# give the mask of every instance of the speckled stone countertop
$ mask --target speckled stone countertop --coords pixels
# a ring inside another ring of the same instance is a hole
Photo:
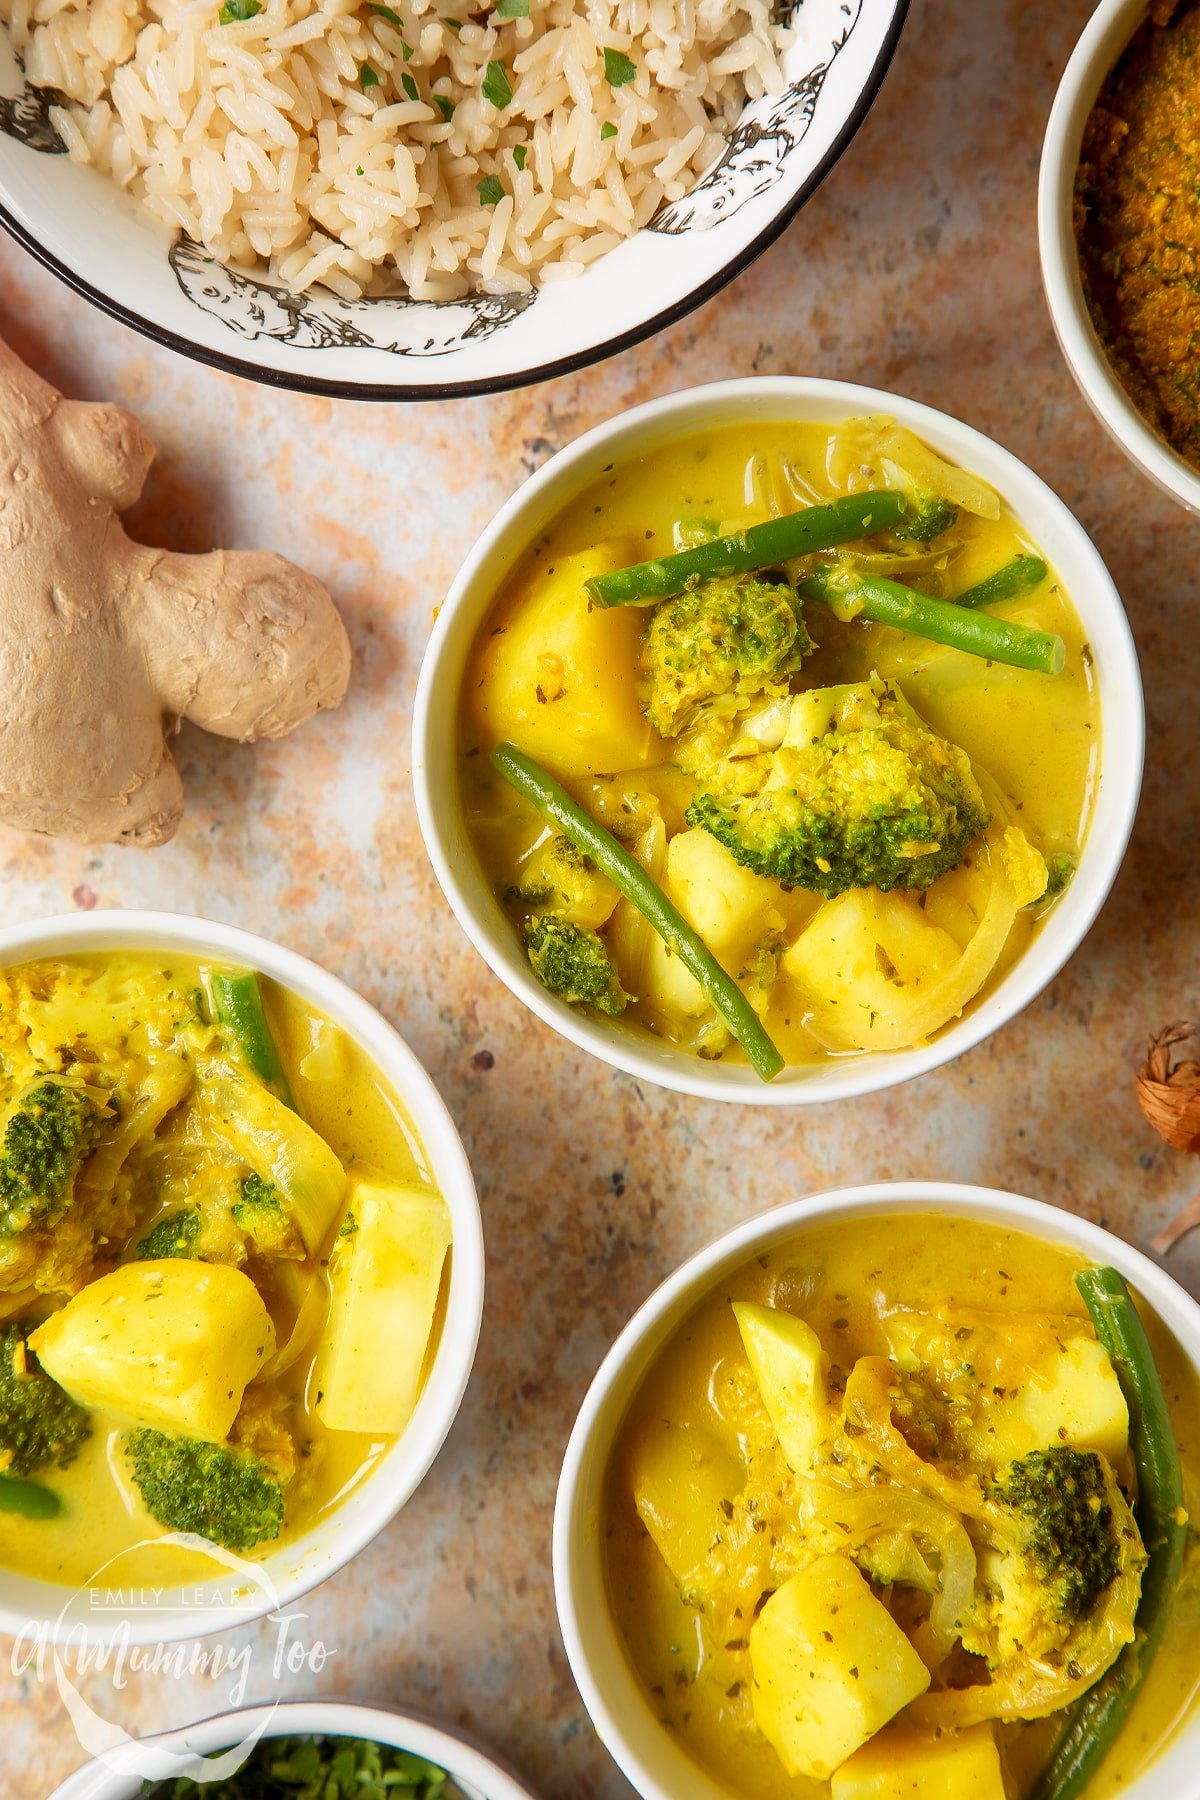
[[[1091,10],[1089,0],[917,0],[880,100],[847,155],[780,242],[729,291],[664,336],[594,370],[513,396],[424,407],[339,404],[273,392],[182,361],[87,308],[7,241],[0,245],[0,327],[29,361],[74,396],[118,399],[138,412],[161,451],[131,529],[177,549],[272,545],[307,563],[334,589],[355,643],[354,685],[343,709],[277,745],[248,750],[186,730],[179,746],[189,811],[176,841],[158,852],[95,851],[0,833],[0,917],[8,921],[80,907],[149,905],[208,914],[278,938],[334,969],[384,1010],[431,1069],[461,1129],[479,1181],[488,1245],[488,1299],[475,1377],[445,1451],[412,1502],[372,1547],[307,1601],[308,1633],[336,1651],[320,1675],[285,1676],[286,1691],[412,1704],[464,1725],[502,1750],[550,1800],[616,1800],[629,1792],[582,1715],[557,1633],[548,1571],[555,1480],[569,1427],[594,1367],[630,1312],[681,1258],[747,1213],[841,1180],[952,1177],[1007,1186],[1085,1214],[1138,1241],[1200,1187],[1200,1166],[1163,1148],[1137,1112],[1132,1079],[1148,1029],[1200,1009],[1200,739],[1200,528],[1138,475],[1092,420],[1056,348],[1040,292],[1034,219],[1038,152],[1056,81]],[[796,1112],[719,1109],[634,1084],[570,1049],[519,1006],[470,949],[438,891],[421,847],[409,783],[409,724],[416,674],[435,607],[476,534],[527,472],[583,429],[661,391],[753,371],[846,377],[897,390],[962,416],[1029,461],[1078,513],[1108,561],[1128,607],[1146,675],[1150,759],[1137,833],[1116,890],[1092,934],[1058,980],[1023,1017],[953,1065],[884,1097]],[[84,1757],[54,1689],[14,1675],[0,1646],[0,1791],[7,1800],[41,1800]],[[96,1676],[96,1703],[130,1729],[160,1728],[224,1708],[229,1681],[130,1676],[122,1692]],[[270,1626],[232,1640],[255,1645],[248,1699],[272,1692]],[[1200,1245],[1172,1260],[1200,1278]]]

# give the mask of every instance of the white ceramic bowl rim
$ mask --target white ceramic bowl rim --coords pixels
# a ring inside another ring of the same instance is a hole
[[[1127,455],[1166,492],[1194,511],[1200,511],[1200,473],[1164,441],[1146,421],[1118,379],[1098,338],[1082,290],[1073,219],[1074,187],[1084,128],[1103,83],[1146,14],[1146,0],[1101,0],[1078,41],[1062,77],[1046,130],[1039,175],[1038,222],[1043,279],[1052,322],[1068,366],[1094,414]]]
[[[724,1274],[741,1266],[762,1249],[838,1219],[924,1213],[985,1221],[1081,1252],[1096,1264],[1117,1267],[1172,1334],[1200,1375],[1200,1306],[1163,1268],[1105,1229],[1054,1206],[1005,1191],[960,1183],[904,1181],[846,1186],[797,1199],[741,1223],[691,1256],[650,1295],[623,1329],[594,1376],[571,1432],[557,1492],[553,1533],[553,1577],[560,1626],[573,1676],[598,1735],[643,1800],[702,1800],[726,1800],[724,1789],[711,1784],[655,1717],[634,1672],[604,1593],[601,1543],[597,1522],[600,1486],[615,1437],[647,1369],[668,1340]],[[1122,1794],[1122,1800],[1156,1800],[1194,1792],[1200,1706],[1149,1770]],[[662,1761],[697,1771],[687,1790],[666,1782],[649,1759],[664,1745]],[[599,1653],[609,1665],[608,1678],[598,1679],[592,1664]]]
[[[298,953],[241,929],[194,916],[158,911],[99,910],[0,928],[0,967],[41,956],[64,956],[124,947],[218,956],[257,969],[324,1012],[358,1042],[395,1090],[417,1136],[431,1175],[450,1208],[453,1232],[449,1288],[441,1339],[410,1425],[358,1490],[298,1539],[257,1560],[274,1587],[245,1605],[220,1605],[158,1616],[150,1611],[108,1627],[88,1625],[88,1643],[99,1646],[121,1635],[128,1644],[172,1642],[246,1624],[307,1594],[357,1555],[407,1502],[432,1465],[457,1414],[471,1372],[482,1318],[484,1270],[482,1225],[472,1173],[454,1123],[430,1076],[398,1033],[370,1003],[334,975]],[[0,1633],[17,1635],[40,1623],[54,1642],[66,1641],[72,1630],[59,1611],[69,1603],[71,1589],[0,1570]],[[19,1581],[22,1598],[14,1605],[9,1597]]]
[[[750,170],[748,199],[734,197],[714,219],[719,238],[681,224],[647,227],[610,251],[619,267],[595,286],[600,305],[563,301],[552,319],[521,333],[521,348],[492,355],[501,372],[491,374],[481,344],[498,328],[480,311],[472,330],[436,351],[415,343],[398,352],[400,358],[441,360],[442,378],[414,379],[421,361],[408,360],[409,379],[391,378],[397,347],[363,336],[363,316],[354,312],[351,334],[322,343],[304,341],[295,331],[241,330],[261,348],[238,351],[203,318],[190,335],[170,287],[154,290],[160,304],[138,305],[129,291],[119,299],[64,242],[55,250],[46,241],[39,221],[54,209],[61,190],[52,187],[33,203],[25,176],[4,175],[5,155],[0,142],[0,178],[7,190],[0,202],[0,224],[49,270],[95,306],[157,343],[207,365],[269,385],[334,398],[380,401],[459,398],[498,392],[570,373],[643,341],[683,318],[738,276],[776,240],[837,162],[866,118],[889,67],[907,15],[909,0],[827,0],[839,41],[823,45],[815,64],[802,64],[786,90],[796,112],[808,103],[807,81],[818,78],[812,108],[799,129],[769,118],[753,102],[727,136],[725,154],[700,180],[714,173],[734,149],[767,172],[778,150],[779,168],[757,189]],[[579,342],[578,319],[604,315],[607,307],[633,321],[597,342],[566,350],[567,341]],[[803,146],[824,86],[839,90],[827,100],[810,156],[798,155],[795,170],[783,174],[784,158]],[[645,268],[628,269],[621,253],[648,236],[672,249],[655,253]],[[639,290],[649,295],[674,292],[675,299],[645,315],[633,301]],[[601,257],[572,283],[549,284],[537,296],[576,287],[610,259]],[[330,379],[321,371],[333,355],[347,373]],[[301,313],[310,296],[286,296],[285,305]],[[685,230],[705,244],[681,253]],[[848,57],[840,53],[855,31],[860,34]],[[113,224],[125,235],[130,220],[114,215]],[[322,310],[316,329],[329,331],[328,314]],[[426,310],[432,320],[432,303],[405,302]],[[321,292],[321,306],[327,298],[337,310],[337,296]],[[845,68],[825,83],[836,61]],[[734,214],[745,210],[750,216],[733,225]],[[473,293],[467,302],[497,298]],[[446,378],[457,363],[463,377]],[[226,293],[215,316],[231,304]],[[264,283],[273,302],[279,291]],[[458,302],[436,303],[452,311]]]
[[[469,1782],[487,1800],[537,1800],[534,1794],[512,1770],[479,1747],[471,1737],[420,1714],[340,1701],[290,1701],[225,1712],[192,1725],[122,1745],[110,1753],[107,1765],[92,1761],[79,1769],[54,1791],[49,1800],[138,1800],[142,1790],[138,1767],[139,1752],[148,1745],[181,1753],[211,1754],[258,1733],[264,1738],[295,1735],[363,1738],[410,1751],[444,1768],[456,1780]]]
[[[1140,788],[1144,743],[1143,702],[1136,650],[1121,602],[1101,556],[1063,501],[1026,464],[974,428],[915,401],[855,384],[809,378],[757,377],[686,390],[654,400],[595,427],[550,458],[504,505],[476,542],[438,614],[418,679],[413,726],[413,781],[422,836],[440,885],[464,930],[489,966],[534,1013],[572,1043],[627,1074],[696,1097],[769,1106],[810,1104],[880,1091],[934,1069],[973,1047],[1023,1010],[1056,975],[1085,938],[1114,882],[1132,830]],[[457,718],[460,678],[476,630],[503,581],[540,530],[611,460],[684,437],[708,424],[752,417],[846,417],[867,413],[890,413],[946,454],[990,480],[1060,571],[1092,644],[1101,691],[1100,777],[1081,861],[1066,893],[1020,958],[993,990],[923,1048],[841,1058],[762,1083],[748,1067],[727,1067],[642,1041],[631,1032],[597,1023],[552,995],[536,981],[490,889],[485,896],[474,850],[459,828],[455,746],[447,743],[446,718]],[[1074,576],[1061,566],[1070,557]]]

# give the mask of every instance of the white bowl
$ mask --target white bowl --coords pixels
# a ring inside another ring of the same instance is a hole
[[[449,1290],[440,1341],[413,1417],[402,1436],[357,1490],[299,1537],[251,1562],[231,1561],[231,1579],[164,1593],[160,1604],[115,1615],[93,1615],[85,1597],[69,1612],[70,1589],[0,1567],[0,1632],[16,1635],[36,1628],[54,1642],[67,1642],[72,1630],[84,1626],[88,1642],[167,1643],[232,1627],[265,1615],[309,1592],[358,1554],[406,1503],[432,1464],[455,1418],[471,1371],[482,1317],[484,1257],[481,1221],[472,1174],[454,1124],[430,1078],[403,1040],[373,1007],[334,976],[293,951],[224,924],[157,911],[96,911],[0,929],[0,967],[41,958],[135,948],[210,957],[255,968],[322,1012],[362,1048],[394,1090],[418,1133],[429,1175],[447,1202],[453,1227]],[[252,1568],[263,1581],[249,1586],[244,1572]]]
[[[902,1213],[938,1212],[984,1221],[1079,1251],[1095,1263],[1118,1268],[1176,1338],[1200,1377],[1200,1306],[1156,1264],[1103,1229],[1044,1203],[996,1190],[960,1184],[901,1182],[848,1187],[796,1200],[741,1225],[689,1259],[652,1294],[621,1333],[594,1378],[572,1431],[560,1479],[554,1520],[553,1571],[559,1619],[572,1672],[597,1734],[643,1800],[730,1800],[729,1791],[711,1780],[663,1727],[630,1662],[608,1598],[601,1533],[603,1483],[612,1448],[632,1400],[651,1364],[680,1323],[727,1275],[757,1255],[822,1223]],[[1122,1792],[1122,1800],[1157,1800],[1194,1793],[1200,1718],[1200,1713],[1144,1776]]]
[[[51,270],[94,304],[160,343],[233,373],[275,385],[344,398],[441,398],[494,391],[569,372],[642,340],[713,296],[772,242],[841,155],[869,110],[899,38],[909,0],[805,0],[795,10],[796,40],[784,60],[788,85],[780,96],[748,104],[722,155],[684,201],[661,209],[648,226],[571,281],[547,285],[531,297],[474,296],[454,303],[413,302],[402,298],[346,301],[320,288],[299,299],[257,280],[222,269],[187,242],[178,242],[103,176],[60,155],[43,92],[26,88],[4,33],[0,37],[0,142],[0,223]]]
[[[138,1742],[127,1743],[110,1753],[104,1762],[88,1762],[55,1790],[49,1800],[141,1800],[147,1750],[205,1756],[250,1739],[307,1734],[368,1739],[412,1752],[447,1770],[462,1789],[467,1800],[536,1800],[535,1794],[511,1771],[491,1758],[464,1736],[418,1715],[338,1702],[301,1701],[255,1707],[220,1715],[195,1725]]]
[[[506,504],[475,544],[440,611],[419,676],[413,730],[413,772],[420,829],[439,881],[462,926],[489,965],[523,1002],[570,1041],[639,1079],[701,1097],[768,1105],[789,1105],[846,1098],[884,1089],[945,1063],[982,1040],[1021,1011],[1056,974],[1084,938],[1116,877],[1131,830],[1139,797],[1143,751],[1143,703],[1136,652],[1120,600],[1096,547],[1064,504],[1031,470],[988,438],[951,417],[896,395],[843,382],[772,376],[679,392],[618,416],[553,456]],[[1061,576],[1090,641],[1102,717],[1092,822],[1078,868],[1065,895],[1014,966],[985,998],[923,1048],[836,1058],[816,1068],[795,1068],[766,1085],[748,1066],[713,1064],[640,1033],[599,1023],[551,994],[537,981],[468,839],[459,801],[456,748],[459,694],[474,635],[508,575],[547,524],[612,461],[622,462],[676,439],[726,423],[789,418],[832,422],[873,412],[892,415],[948,458],[981,475],[997,489]]]
[[[1074,186],[1084,129],[1102,85],[1147,13],[1146,0],[1100,0],[1070,59],[1059,86],[1045,136],[1039,177],[1038,226],[1043,280],[1054,329],[1071,372],[1097,418],[1127,455],[1164,491],[1192,511],[1200,511],[1200,473],[1175,452],[1145,420],[1117,378],[1094,328],[1083,294],[1073,220]]]

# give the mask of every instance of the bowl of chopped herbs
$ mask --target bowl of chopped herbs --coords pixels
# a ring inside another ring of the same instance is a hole
[[[229,1712],[152,1739],[127,1741],[100,1761],[89,1762],[55,1791],[50,1800],[537,1800],[534,1792],[510,1769],[458,1731],[417,1715],[336,1702],[296,1701]]]

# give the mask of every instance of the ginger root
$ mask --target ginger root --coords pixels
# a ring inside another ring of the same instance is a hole
[[[346,631],[326,589],[314,578],[272,552],[218,552],[185,556],[142,546],[126,536],[117,515],[140,495],[155,450],[134,417],[120,406],[67,400],[0,344],[0,823],[83,842],[157,846],[173,836],[183,813],[183,785],[166,741],[184,718],[214,733],[243,741],[282,735],[343,698],[351,657]]]

